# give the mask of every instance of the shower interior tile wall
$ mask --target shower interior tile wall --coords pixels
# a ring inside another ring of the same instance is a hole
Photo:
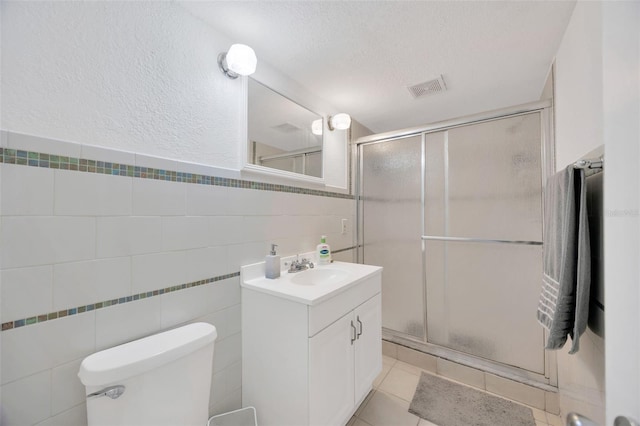
[[[204,320],[217,326],[210,413],[217,413],[241,407],[241,343],[239,266],[264,260],[270,243],[277,243],[283,256],[313,250],[321,234],[327,234],[334,250],[353,246],[351,231],[341,236],[341,218],[354,222],[353,199],[137,178],[1,163],[1,323],[27,319],[23,326],[2,331],[1,374],[3,403],[2,425],[86,424],[85,391],[77,376],[80,361],[90,353],[186,323]],[[188,164],[105,149],[3,132],[3,146],[47,153],[176,170],[192,167]],[[197,166],[217,177],[216,169]],[[351,250],[337,256],[350,260]],[[71,308],[86,306],[83,310],[70,312]],[[52,312],[49,320],[39,317]],[[217,277],[214,282],[201,281]]]

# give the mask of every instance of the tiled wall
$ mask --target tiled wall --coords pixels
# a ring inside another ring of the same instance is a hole
[[[3,425],[86,425],[85,390],[76,376],[81,360],[89,353],[196,320],[210,322],[219,329],[215,350],[210,410],[212,414],[240,407],[241,345],[239,266],[262,260],[271,242],[277,243],[283,256],[313,250],[321,234],[326,234],[334,250],[353,247],[354,202],[351,197],[327,192],[253,182],[224,177],[224,171],[148,156],[3,132],[0,170],[1,254],[1,369]],[[348,233],[341,235],[342,218],[349,219]],[[350,261],[350,249],[336,256]]]

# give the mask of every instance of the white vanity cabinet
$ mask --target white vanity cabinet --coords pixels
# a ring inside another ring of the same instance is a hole
[[[373,382],[382,369],[381,342],[381,268],[357,264],[367,273],[336,294],[319,302],[298,300],[242,284],[243,361],[242,400],[243,406],[255,406],[260,426],[337,426],[346,424],[372,387]]]
[[[370,390],[373,382],[381,370],[381,309],[380,294],[377,294],[352,311],[309,339],[309,369],[310,425],[339,425],[348,421],[354,411]]]

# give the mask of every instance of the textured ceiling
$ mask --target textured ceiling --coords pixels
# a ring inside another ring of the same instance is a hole
[[[537,100],[541,93],[549,69],[576,1],[334,1],[198,1],[181,3],[188,10],[234,41],[249,44],[255,49],[259,61],[265,61],[341,111],[347,112],[375,132],[404,128]],[[439,77],[441,73],[449,90],[427,97],[414,99],[406,87]]]

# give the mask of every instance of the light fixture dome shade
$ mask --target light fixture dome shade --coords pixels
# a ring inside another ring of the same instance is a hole
[[[245,76],[253,74],[255,72],[257,64],[257,58],[253,49],[247,45],[241,44],[233,44],[228,51],[225,58],[228,69],[237,74]]]
[[[318,135],[318,136],[323,134],[323,120],[321,119],[317,119],[312,122],[312,127],[311,125],[312,132],[314,135]]]
[[[351,123],[351,118],[349,114],[343,113],[339,113],[331,117],[332,127],[336,129],[343,130],[347,129],[350,127]]]

